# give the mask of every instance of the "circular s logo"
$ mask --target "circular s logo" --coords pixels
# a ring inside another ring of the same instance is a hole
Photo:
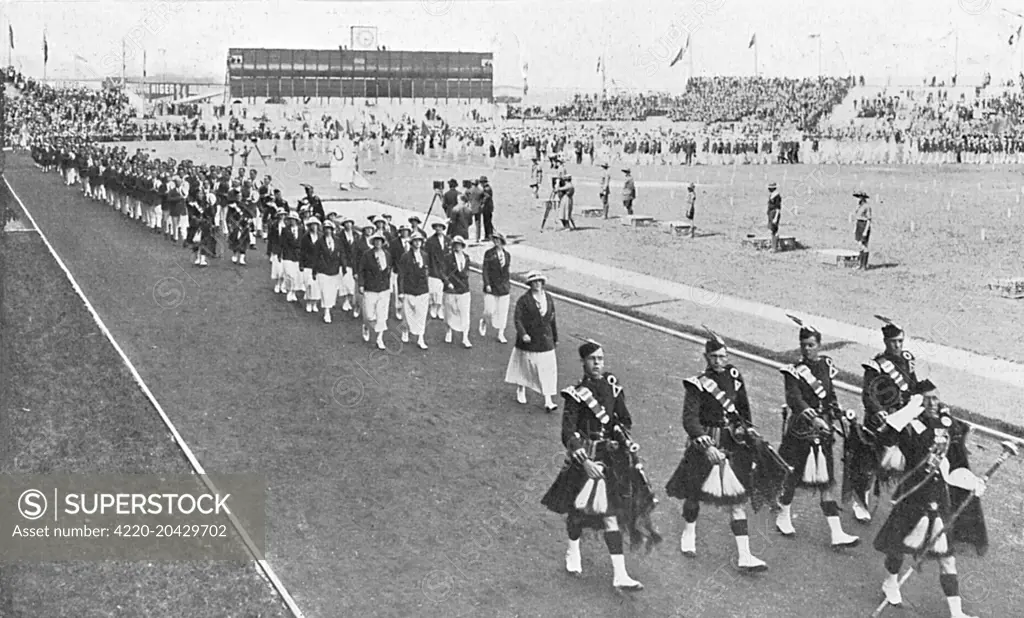
[[[985,12],[991,5],[991,0],[958,0],[958,3],[961,9],[966,13],[970,15],[979,15]]]
[[[167,277],[157,282],[153,288],[153,297],[156,304],[163,309],[173,309],[181,304],[185,296],[185,292],[183,284],[178,280],[172,277]]]
[[[441,603],[451,596],[455,583],[454,579],[448,572],[435,570],[428,574],[421,582],[421,589],[426,598],[433,603]]]
[[[421,4],[426,12],[430,15],[435,16],[441,16],[450,12],[454,4],[454,0],[421,0]]]
[[[46,497],[41,491],[34,489],[29,489],[22,493],[18,501],[18,507],[19,511],[24,518],[30,520],[37,520],[46,514],[48,503]]]

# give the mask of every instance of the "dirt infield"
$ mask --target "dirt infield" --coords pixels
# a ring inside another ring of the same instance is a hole
[[[543,209],[532,197],[525,167],[491,169],[482,159],[455,161],[426,158],[421,166],[406,152],[399,166],[390,161],[363,162],[373,190],[343,193],[329,185],[329,171],[301,164],[315,155],[281,149],[288,162],[253,163],[290,189],[285,196],[300,195],[299,182],[315,184],[322,196],[362,196],[425,211],[431,202],[431,180],[474,178],[486,173],[496,193],[496,225],[503,232],[525,236],[525,243],[727,294],[873,328],[880,323],[871,316],[881,313],[905,325],[909,336],[1005,359],[1024,362],[1024,336],[1018,325],[1024,318],[1024,302],[1003,298],[985,287],[989,280],[1024,276],[1019,243],[1024,234],[1022,186],[1009,166],[835,166],[635,167],[638,195],[635,211],[665,221],[683,219],[686,182],[696,182],[698,239],[672,236],[663,228],[626,228],[617,217],[625,213],[617,196],[623,174],[613,169],[612,220],[583,218],[582,208],[597,206],[598,167],[568,165],[576,184],[576,219],[580,232],[538,232]],[[866,273],[823,265],[817,249],[857,249],[850,217],[857,203],[851,193],[864,190],[873,197],[875,221],[871,244],[872,269]],[[783,199],[782,235],[793,235],[807,249],[774,255],[758,252],[741,244],[748,234],[765,235],[767,183],[778,182]],[[231,160],[225,152],[183,143],[150,143],[160,153],[226,164]]]
[[[269,559],[310,618],[349,616],[649,616],[765,618],[778,615],[862,617],[876,605],[883,571],[880,556],[867,545],[837,556],[827,548],[827,532],[814,496],[800,492],[794,507],[799,537],[790,541],[774,534],[771,515],[763,512],[751,518],[751,546],[773,569],[759,578],[742,577],[732,568],[735,550],[724,512],[704,508],[698,530],[698,560],[682,559],[676,545],[681,527],[678,502],[664,499],[655,516],[667,542],[655,555],[627,557],[631,574],[648,586],[643,593],[627,599],[610,591],[611,570],[603,540],[587,536],[583,549],[584,578],[572,579],[563,571],[564,523],[538,503],[562,462],[558,415],[544,415],[536,397],[525,408],[514,403],[514,389],[501,382],[510,349],[474,335],[472,351],[444,344],[441,324],[429,323],[426,352],[387,337],[389,349],[382,353],[361,341],[357,322],[340,317],[327,326],[271,293],[267,263],[254,256],[245,269],[217,259],[208,270],[191,269],[189,253],[23,164],[12,181],[23,196],[32,195],[31,210],[197,456],[211,472],[261,472],[269,477]],[[560,385],[570,384],[580,369],[573,334],[605,342],[611,370],[623,381],[650,476],[660,495],[686,441],[679,423],[681,378],[700,369],[699,349],[649,330],[558,303]],[[1022,509],[1019,463],[1011,463],[1000,483],[993,483],[985,497],[993,546],[984,561],[968,556],[959,562],[965,609],[985,615],[1006,615],[1023,600],[1019,583]],[[756,423],[773,442],[779,431],[778,405],[783,384],[777,371],[737,362],[750,385]],[[932,569],[908,583],[904,614],[937,615],[946,610]],[[981,469],[995,458],[997,446],[977,438],[970,450]],[[858,527],[844,514],[847,529],[868,541],[878,526]],[[473,317],[480,315],[480,278],[471,278]],[[150,615],[183,615],[162,609]]]

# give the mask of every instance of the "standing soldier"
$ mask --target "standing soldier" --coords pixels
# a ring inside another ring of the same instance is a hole
[[[799,341],[802,357],[799,363],[782,367],[786,405],[793,415],[783,427],[784,433],[778,454],[796,471],[787,480],[780,500],[781,510],[776,519],[776,529],[785,536],[795,535],[791,517],[791,507],[797,486],[819,491],[821,508],[831,532],[832,548],[853,547],[859,544],[859,538],[845,533],[841,526],[839,505],[831,493],[835,482],[833,422],[840,422],[844,415],[840,408],[832,381],[839,372],[830,356],[819,355],[822,333],[792,316],[789,317],[800,326]]]
[[[863,364],[862,401],[865,410],[864,427],[875,432],[885,428],[885,416],[910,404],[912,396],[918,393],[918,381],[915,370],[915,358],[912,353],[903,349],[904,333],[902,328],[887,318],[876,315],[885,324],[882,329],[885,351]],[[877,453],[877,471],[855,480],[855,499],[853,505],[856,518],[865,523],[870,521],[871,515],[867,509],[868,499],[868,489],[873,479],[876,483],[876,496],[879,488],[878,483],[884,483],[905,470],[906,462],[901,450],[893,446],[883,447],[878,445],[881,451]]]
[[[497,330],[497,338],[500,343],[508,343],[504,333],[507,324],[510,300],[510,270],[511,256],[505,249],[506,239],[500,232],[493,232],[491,238],[494,246],[484,253],[481,270],[483,279],[484,303],[484,314],[479,323],[479,335],[486,338],[488,323]]]
[[[602,172],[600,183],[599,196],[601,200],[603,209],[604,217],[607,220],[609,216],[609,201],[611,189],[611,175],[609,171],[609,164],[605,162],[601,164]]]
[[[635,183],[631,175],[631,170],[627,168],[621,169],[625,175],[624,184],[622,192],[623,203],[628,215],[633,215],[633,204],[636,197],[636,190]]]
[[[541,503],[555,513],[567,516],[568,548],[566,552],[566,570],[573,575],[582,575],[580,541],[584,528],[603,529],[613,568],[613,587],[626,591],[641,591],[644,585],[628,576],[625,564],[620,523],[632,531],[631,496],[635,477],[630,468],[629,453],[632,418],[626,406],[623,389],[614,375],[604,371],[604,355],[600,345],[592,341],[580,345],[579,352],[585,374],[579,383],[561,391],[565,402],[561,436],[563,445],[567,448],[565,464]]]
[[[855,214],[856,219],[855,236],[855,240],[860,244],[859,263],[859,269],[868,271],[869,246],[869,241],[872,225],[872,209],[868,201],[870,197],[866,194],[862,192],[853,194],[859,201]]]
[[[772,252],[779,252],[779,229],[781,220],[782,204],[781,194],[778,193],[777,184],[774,182],[768,185],[769,194],[767,211],[768,227],[772,240]]]
[[[665,488],[668,496],[683,500],[684,529],[679,546],[685,556],[696,557],[696,524],[701,502],[732,508],[731,527],[739,554],[738,567],[745,572],[767,571],[767,564],[753,555],[750,550],[747,518],[744,503],[751,501],[756,512],[765,496],[777,497],[785,476],[770,480],[762,475],[771,471],[767,466],[763,469],[758,460],[758,479],[754,478],[754,463],[759,459],[758,448],[763,448],[763,439],[753,430],[748,396],[740,371],[728,363],[728,353],[724,341],[715,333],[705,344],[706,371],[684,381],[685,394],[681,421],[690,440],[681,462]]]
[[[979,556],[984,556],[988,544],[987,531],[980,501],[987,483],[970,471],[966,440],[969,428],[965,423],[952,417],[948,408],[940,400],[935,386],[927,379],[918,384],[924,409],[901,430],[886,431],[883,440],[904,452],[911,471],[896,489],[893,498],[894,506],[874,541],[875,549],[885,554],[885,565],[888,575],[882,586],[886,601],[892,605],[902,605],[899,577],[904,555],[937,559],[939,563],[939,582],[947,601],[951,618],[972,618],[963,612],[954,552],[956,542],[972,545]],[[951,514],[966,503],[965,511],[956,519],[951,521]]]
[[[690,226],[690,234],[691,238],[695,238],[695,207],[696,201],[695,184],[691,182],[687,186],[688,192],[687,197],[688,207],[685,216]]]

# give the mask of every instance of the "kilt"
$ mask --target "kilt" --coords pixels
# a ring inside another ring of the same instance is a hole
[[[684,500],[694,500],[719,506],[728,506],[746,503],[752,492],[752,473],[754,454],[750,449],[736,444],[724,429],[718,448],[725,453],[734,474],[744,490],[739,496],[718,496],[707,493],[702,488],[709,476],[718,467],[711,464],[703,448],[691,441],[687,448],[681,461],[666,486],[666,494],[671,497]]]
[[[941,520],[946,539],[936,542],[936,547],[926,555],[930,558],[938,558],[955,555],[956,543],[972,544],[980,557],[987,551],[988,542],[986,525],[979,500],[973,499],[960,517],[950,526],[950,516],[969,495],[967,491],[946,485],[944,480],[939,476],[910,496],[895,505],[874,539],[873,545],[876,550],[887,555],[915,554],[921,545],[937,533],[937,520]],[[899,487],[893,495],[899,495],[904,487]]]
[[[301,280],[298,262],[290,260],[282,260],[282,272],[285,282],[286,291],[295,292],[304,291]]]
[[[443,302],[443,281],[438,278],[428,277],[428,288],[430,300],[430,304],[435,305],[441,305]]]
[[[250,245],[250,237],[249,226],[247,220],[236,224],[229,234],[229,248],[234,253],[245,253],[248,249]]]
[[[415,295],[405,294],[402,303],[402,307],[404,322],[411,334],[418,336],[424,334],[426,325],[429,303],[429,294]]]
[[[555,396],[558,392],[557,359],[554,350],[539,352],[524,351],[514,346],[506,370],[505,382],[527,388],[544,396]]]
[[[317,301],[321,299],[321,289],[319,283],[318,278],[314,276],[312,270],[307,268],[302,270],[304,279],[306,292],[305,299],[312,301]]]
[[[443,300],[445,316],[445,321],[449,329],[458,332],[468,332],[470,325],[470,312],[471,294],[467,292],[464,294],[456,294],[444,293]]]
[[[346,268],[341,276],[340,288],[339,293],[342,296],[346,296],[355,295],[356,287],[353,275],[351,270]]]
[[[603,464],[608,503],[607,513],[600,515],[588,515],[575,508],[575,501],[587,482],[588,478],[581,465],[567,457],[555,480],[541,500],[542,504],[552,512],[562,515],[572,514],[577,517],[584,517],[584,523],[589,527],[603,529],[603,517],[621,514],[629,508],[630,492],[630,465],[628,455],[624,449],[612,450],[604,449],[599,445],[595,460]]]
[[[834,439],[822,440],[816,445],[812,440],[796,438],[788,432],[783,438],[779,448],[779,454],[794,470],[790,480],[791,486],[821,489],[830,488],[835,485],[834,462]],[[818,476],[823,478],[827,473],[827,482],[816,480],[813,472],[820,460],[825,462],[825,471],[818,470]]]
[[[855,240],[863,244],[868,244],[871,230],[867,228],[866,230],[868,221],[860,219],[856,221],[855,234]]]
[[[327,275],[319,272],[316,277],[316,284],[320,294],[322,307],[325,309],[330,309],[334,307],[338,298],[341,281],[341,275]]]
[[[504,331],[507,325],[510,300],[510,295],[497,296],[489,294],[484,294],[484,318],[489,320],[490,325],[500,332]]]
[[[271,279],[275,281],[284,277],[284,270],[283,263],[280,256],[278,255],[271,254],[270,258],[271,270]]]
[[[366,321],[374,324],[375,332],[380,333],[387,330],[387,321],[391,297],[389,292],[375,292],[365,291],[363,298],[363,316]]]

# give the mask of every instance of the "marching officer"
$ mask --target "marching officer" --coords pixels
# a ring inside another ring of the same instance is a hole
[[[630,497],[635,478],[630,469],[629,450],[632,419],[625,402],[624,390],[614,375],[604,370],[604,355],[600,344],[588,341],[578,348],[585,375],[580,382],[563,390],[562,395],[565,402],[561,434],[562,442],[567,450],[565,464],[541,502],[551,511],[567,517],[568,548],[566,552],[566,570],[573,575],[582,575],[580,541],[584,528],[603,530],[613,567],[613,586],[619,590],[640,591],[644,585],[628,576],[625,564],[620,523],[629,525],[631,508]]]
[[[833,422],[840,422],[843,416],[832,381],[839,371],[830,357],[819,354],[821,343],[821,331],[790,316],[800,326],[799,341],[802,357],[799,363],[782,367],[786,404],[793,415],[784,426],[784,433],[779,451],[780,455],[796,472],[788,476],[780,500],[781,510],[776,519],[776,529],[785,536],[795,535],[791,517],[791,507],[797,487],[817,490],[820,496],[820,504],[831,533],[832,548],[855,547],[860,543],[859,538],[845,533],[841,526],[839,505],[831,493],[835,482]]]
[[[900,409],[909,404],[912,396],[918,393],[918,381],[915,370],[915,356],[903,348],[905,334],[902,328],[883,316],[875,316],[886,324],[881,329],[886,350],[863,364],[862,401],[865,410],[864,427],[874,432],[883,427],[885,416]],[[855,517],[863,523],[870,521],[871,515],[867,509],[870,481],[884,482],[903,472],[907,463],[900,450],[892,446],[885,447],[876,443],[878,450],[876,454],[877,469],[872,473],[852,479],[855,487],[853,505]]]
[[[767,571],[767,564],[751,553],[745,504],[754,495],[753,466],[756,456],[750,444],[759,437],[752,428],[750,405],[743,378],[738,369],[728,363],[728,351],[724,342],[716,333],[705,344],[706,371],[684,381],[685,392],[682,417],[683,426],[689,437],[689,442],[681,462],[666,486],[667,496],[683,500],[684,529],[679,548],[688,557],[696,557],[696,524],[701,502],[730,507],[732,514],[731,527],[739,554],[738,567],[745,572]]]
[[[882,434],[885,441],[904,452],[911,471],[898,486],[893,496],[894,506],[874,541],[875,549],[885,554],[885,565],[888,575],[881,588],[890,605],[902,605],[899,577],[904,555],[920,556],[939,560],[940,585],[946,598],[951,618],[972,618],[963,612],[954,553],[956,542],[972,545],[979,556],[984,556],[988,545],[987,529],[980,502],[986,487],[985,481],[970,472],[966,442],[969,426],[951,416],[948,407],[941,402],[937,389],[928,379],[916,385],[922,398],[923,412],[900,431],[890,431]],[[951,520],[952,513],[960,508],[970,499],[959,518]]]

